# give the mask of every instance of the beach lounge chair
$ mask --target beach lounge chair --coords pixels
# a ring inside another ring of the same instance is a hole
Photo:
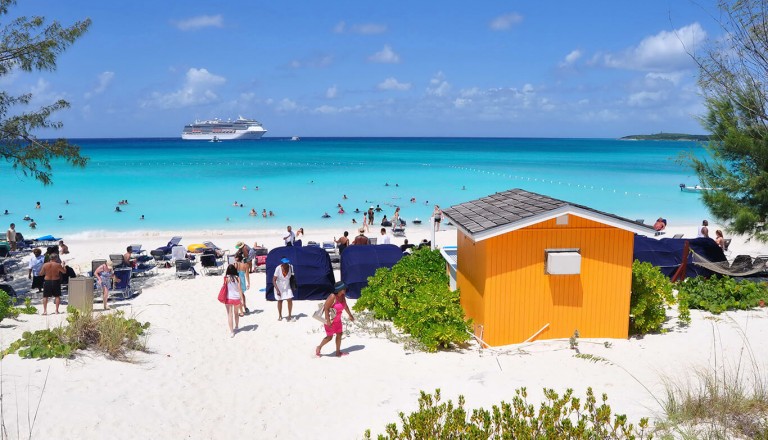
[[[405,228],[403,224],[402,223],[399,225],[393,226],[391,230],[392,231],[392,235],[396,237],[405,237]]]
[[[376,245],[377,243],[377,237],[370,237],[368,238],[369,242],[369,245]]]
[[[192,262],[186,259],[175,259],[176,277],[181,278],[189,277],[194,278],[196,274],[194,270]]]
[[[323,241],[321,246],[326,252],[331,253],[336,252],[336,245],[334,241]]]
[[[89,274],[89,276],[93,276],[93,275],[98,267],[106,263],[108,261],[104,259],[96,259],[91,261],[91,270]]]
[[[679,233],[681,234],[677,234],[673,235],[672,239],[679,239],[683,238],[683,234]]]
[[[109,292],[110,297],[114,294],[119,294],[122,299],[127,299],[134,295],[134,291],[131,286],[132,270],[129,268],[119,268],[114,270],[114,278],[113,285]]]
[[[146,251],[142,249],[142,245],[140,244],[131,244],[130,246],[132,250],[132,255],[140,255]]]
[[[205,253],[200,256],[200,262],[202,270],[203,275],[222,274],[224,270],[224,262],[223,258],[217,258],[211,249],[211,253]]]
[[[256,248],[252,248],[253,257],[253,264],[256,270],[266,270],[266,264],[267,256],[269,252],[267,248],[263,247]]]
[[[109,260],[110,260],[114,268],[126,267],[124,264],[124,262],[122,254],[110,254],[109,256]]]
[[[181,241],[182,237],[180,236],[175,236],[168,242],[166,246],[162,246],[156,249],[163,251],[164,254],[171,254],[172,248],[179,245]]]
[[[187,259],[187,254],[186,250],[183,246],[177,245],[172,247],[171,254],[171,260],[174,261],[178,260]]]
[[[157,267],[158,266],[163,266],[170,260],[170,256],[165,254],[163,250],[157,249],[155,250],[150,251],[150,255],[151,255]]]

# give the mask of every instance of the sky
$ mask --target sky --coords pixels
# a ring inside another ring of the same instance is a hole
[[[348,136],[553,137],[612,138],[626,135],[665,132],[704,133],[697,118],[705,112],[697,82],[697,72],[689,52],[698,53],[722,35],[715,0],[648,0],[636,2],[610,0],[462,1],[404,1],[374,2],[357,0],[268,2],[260,1],[126,1],[37,0],[20,2],[2,22],[21,15],[40,15],[67,25],[89,17],[93,22],[88,32],[59,56],[55,72],[13,72],[0,79],[0,89],[12,94],[33,93],[32,106],[46,105],[65,98],[72,107],[54,114],[53,119],[64,123],[60,130],[39,133],[41,137],[99,138],[106,137],[179,137],[184,125],[198,119],[250,117],[262,121],[269,137],[298,136]]]

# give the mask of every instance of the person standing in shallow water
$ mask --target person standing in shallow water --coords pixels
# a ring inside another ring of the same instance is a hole
[[[318,357],[322,356],[321,351],[323,346],[330,342],[335,337],[335,343],[336,349],[335,354],[338,358],[349,354],[341,351],[341,342],[343,331],[342,316],[342,312],[346,311],[351,321],[355,320],[349,308],[345,298],[346,288],[345,282],[339,281],[334,285],[334,292],[329,295],[324,305],[325,322],[324,327],[327,336],[323,338],[320,344],[316,347],[315,354]]]

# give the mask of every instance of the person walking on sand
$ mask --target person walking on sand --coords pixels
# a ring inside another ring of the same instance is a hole
[[[438,231],[440,229],[440,225],[442,218],[442,212],[439,206],[440,205],[435,205],[433,212],[434,231]]]
[[[15,225],[14,223],[10,223],[9,228],[7,231],[6,236],[6,240],[9,242],[11,251],[15,251],[17,246],[16,241],[17,234],[15,229]]]
[[[336,349],[335,354],[338,358],[349,354],[341,351],[341,342],[343,331],[342,316],[342,312],[346,311],[351,321],[355,320],[346,301],[345,295],[347,286],[344,282],[340,281],[334,285],[334,292],[329,295],[325,302],[323,312],[325,316],[325,322],[324,327],[326,335],[316,348],[315,353],[316,357],[322,357],[321,353],[322,347],[332,340],[335,334],[335,345]]]
[[[273,278],[274,297],[277,301],[277,305],[279,316],[278,321],[282,321],[283,317],[282,312],[282,304],[283,300],[287,300],[288,310],[287,322],[292,320],[292,300],[294,296],[294,293],[291,287],[290,279],[293,274],[293,269],[288,258],[281,258],[281,264],[276,267]]]
[[[287,226],[287,235],[283,237],[284,242],[286,247],[287,246],[293,246],[294,244],[295,239],[295,235],[293,231],[291,226]]]
[[[239,316],[242,317],[251,311],[247,308],[245,292],[250,288],[250,263],[245,262],[242,255],[236,255],[235,260],[236,258],[235,266],[237,270],[241,289],[241,304],[239,308]]]
[[[230,264],[227,268],[224,278],[224,282],[227,287],[227,297],[225,301],[230,337],[234,337],[239,325],[239,318],[238,309],[241,303],[241,296],[242,292],[238,272],[234,264]]]
[[[337,247],[339,255],[341,255],[345,249],[349,246],[349,240],[348,235],[349,235],[348,231],[344,231],[343,236],[338,239],[337,241],[334,236],[334,240],[337,245]]]
[[[112,269],[112,261],[107,261],[96,269],[93,274],[97,281],[97,285],[102,288],[103,294],[103,307],[105,311],[109,309],[108,305],[109,291],[111,283],[113,279],[114,273]]]
[[[40,274],[44,276],[43,300],[43,315],[47,315],[47,308],[48,298],[53,297],[55,305],[55,313],[59,314],[59,307],[61,299],[61,276],[66,273],[66,265],[59,264],[58,254],[51,254],[48,262],[44,263],[41,269]]]
[[[28,265],[28,277],[32,282],[30,290],[37,288],[39,293],[43,292],[44,282],[44,278],[40,272],[45,261],[45,259],[40,248],[33,249],[33,255],[30,259]]]

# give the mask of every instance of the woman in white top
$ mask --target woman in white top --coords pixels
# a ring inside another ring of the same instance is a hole
[[[234,337],[235,333],[238,329],[239,325],[239,316],[238,312],[241,302],[241,290],[240,281],[236,267],[231,263],[227,268],[224,280],[227,286],[227,298],[225,302],[228,320],[228,325],[231,337]]]
[[[292,267],[288,258],[282,258],[280,265],[276,267],[273,278],[274,297],[277,301],[277,305],[279,316],[278,320],[281,321],[283,319],[282,312],[282,304],[283,300],[287,300],[288,308],[288,314],[287,321],[292,321],[292,299],[294,295],[290,283],[290,278],[293,273]]]

